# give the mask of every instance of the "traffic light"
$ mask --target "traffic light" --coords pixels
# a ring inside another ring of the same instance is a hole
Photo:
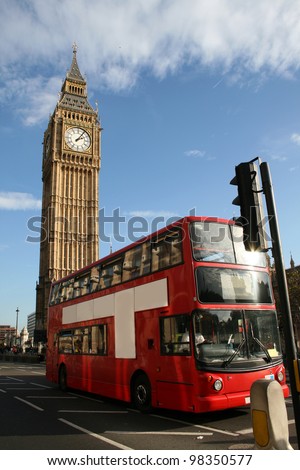
[[[241,217],[237,218],[236,221],[243,226],[243,239],[246,251],[264,251],[266,247],[265,233],[263,227],[263,209],[258,175],[255,163],[253,162],[241,163],[235,167],[236,176],[231,180],[230,184],[237,185],[238,189],[238,196],[233,200],[232,204],[240,206],[240,211]]]

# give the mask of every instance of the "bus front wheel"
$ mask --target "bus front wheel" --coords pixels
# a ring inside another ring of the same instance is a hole
[[[151,385],[149,380],[146,375],[140,375],[134,380],[133,391],[133,400],[135,407],[139,410],[143,412],[148,412],[152,409],[151,402]]]
[[[59,387],[63,392],[67,391],[67,375],[66,368],[63,364],[60,368],[59,373]]]

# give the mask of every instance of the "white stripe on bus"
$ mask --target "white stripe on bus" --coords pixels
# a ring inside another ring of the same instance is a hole
[[[63,308],[62,325],[115,316],[115,358],[136,358],[135,333],[135,312],[157,308],[162,308],[168,306],[168,295],[167,278],[161,280],[150,282],[146,284],[97,298],[93,300],[83,301],[77,304],[69,306]]]

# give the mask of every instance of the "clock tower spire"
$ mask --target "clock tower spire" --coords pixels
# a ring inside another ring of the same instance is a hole
[[[71,66],[67,73],[62,86],[59,100],[51,117],[44,135],[42,173],[43,186],[39,278],[36,289],[36,318],[35,341],[46,341],[47,315],[47,308],[50,291],[51,282],[59,279],[99,259],[99,222],[98,218],[99,200],[99,173],[101,161],[101,147],[100,138],[101,128],[97,109],[93,109],[88,101],[86,80],[81,74],[77,61],[77,45],[73,43],[73,56]]]
[[[67,78],[71,80],[80,81],[85,82],[85,81],[80,72],[77,61],[77,55],[76,57],[77,51],[77,46],[75,42],[73,45],[73,58],[72,62],[71,67],[67,74]]]

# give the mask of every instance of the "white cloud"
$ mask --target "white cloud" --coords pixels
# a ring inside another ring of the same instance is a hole
[[[283,162],[287,160],[287,157],[286,156],[278,155],[273,155],[271,156],[272,160],[276,161]]]
[[[187,157],[201,158],[205,156],[206,152],[202,150],[198,149],[191,149],[193,150],[188,150],[184,152],[184,155],[189,156]]]
[[[30,80],[22,91],[23,93],[23,102],[20,106],[19,111],[21,117],[24,124],[28,126],[39,124],[52,113],[56,103],[58,100],[58,93],[62,82],[57,77],[53,77],[48,80],[38,77],[37,80]]]
[[[201,158],[201,159],[205,157],[205,160],[208,161],[213,161],[217,158],[216,157],[209,155],[205,150],[197,149],[192,149],[184,152],[184,155],[188,157],[197,158]]]
[[[28,193],[14,192],[0,192],[0,210],[18,210],[41,209],[41,201],[34,198],[34,196]]]
[[[2,101],[18,97],[27,104],[22,109],[22,116],[26,124],[34,124],[47,116],[49,96],[53,96],[53,89],[48,87],[58,76],[63,79],[71,61],[71,45],[75,39],[78,45],[78,60],[81,71],[87,74],[90,87],[105,87],[115,91],[126,90],[134,86],[144,70],[161,79],[187,65],[203,66],[220,69],[221,76],[226,72],[228,79],[242,79],[245,73],[267,77],[269,73],[289,77],[300,68],[300,4],[297,0],[273,0],[271,9],[269,0],[188,0],[146,0],[77,0],[75,5],[73,0],[54,0],[47,2],[40,0],[3,0],[0,21],[1,34],[0,51],[0,65],[2,88]],[[9,74],[21,85],[11,90],[9,81],[5,79]],[[35,83],[44,84],[45,96],[40,91],[37,96],[33,87]]]
[[[161,211],[141,210],[134,210],[136,211],[132,211],[128,212],[128,215],[132,217],[139,217],[147,219],[153,219],[163,217],[166,219],[174,217],[178,217],[179,218],[178,214],[173,213],[175,212],[165,211],[163,210]]]
[[[298,145],[300,145],[300,134],[296,133],[293,133],[291,136],[291,141],[297,144]]]
[[[17,76],[12,70],[6,71],[2,75],[2,80],[6,82],[9,86],[0,88],[0,103],[6,103],[8,100],[13,102],[20,117],[25,126],[29,126],[37,124],[45,120],[53,110],[55,104],[58,99],[58,93],[61,87],[61,77],[50,77],[49,79],[41,76],[23,77]]]

